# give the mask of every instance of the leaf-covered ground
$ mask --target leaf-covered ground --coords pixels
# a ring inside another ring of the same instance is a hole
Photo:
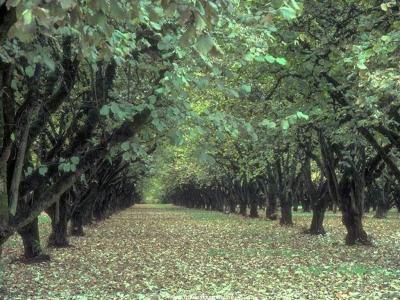
[[[232,299],[244,298],[279,299],[400,299],[400,217],[394,212],[385,220],[377,220],[368,215],[365,219],[366,230],[374,239],[375,247],[346,247],[343,242],[345,232],[340,220],[340,214],[327,214],[325,225],[329,235],[322,237],[314,237],[300,234],[310,221],[310,214],[294,213],[295,227],[282,229],[277,223],[262,219],[252,220],[220,213],[186,209],[165,205],[137,205],[116,215],[105,221],[87,228],[85,238],[71,238],[72,247],[67,249],[45,249],[52,257],[50,262],[34,265],[24,265],[16,259],[21,255],[21,242],[17,236],[8,242],[3,252],[4,273],[3,282],[7,292],[6,299],[110,299],[163,298],[191,296],[221,296]],[[49,233],[49,219],[41,215],[41,226],[43,241]]]

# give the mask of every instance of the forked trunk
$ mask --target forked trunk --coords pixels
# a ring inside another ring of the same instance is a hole
[[[353,179],[349,178],[342,183],[341,189],[342,211],[342,220],[347,230],[347,233],[345,241],[347,245],[353,245],[357,244],[366,245],[371,245],[372,243],[369,239],[367,234],[363,228],[362,222],[364,197],[364,191],[363,178],[356,178],[355,175]]]
[[[369,239],[367,234],[363,228],[362,221],[362,215],[353,213],[345,212],[343,212],[343,222],[347,230],[346,240],[346,244],[349,245],[361,244],[364,245],[370,245],[372,244],[370,240]]]
[[[322,235],[326,234],[323,224],[325,212],[328,205],[329,195],[325,193],[314,206],[313,209],[313,213],[311,225],[308,231],[306,232],[312,235]]]

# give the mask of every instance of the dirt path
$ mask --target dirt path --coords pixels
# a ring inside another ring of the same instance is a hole
[[[366,219],[366,228],[376,239],[377,247],[371,248],[343,246],[344,233],[339,216],[327,215],[326,226],[329,233],[325,238],[304,236],[299,233],[309,222],[311,215],[295,214],[296,225],[292,228],[282,228],[277,223],[263,220],[253,220],[212,212],[182,209],[167,205],[137,205],[116,215],[106,221],[87,228],[85,238],[71,238],[72,247],[67,249],[47,249],[52,258],[51,262],[34,265],[24,265],[18,262],[6,263],[21,254],[20,240],[16,237],[9,241],[5,249],[6,262],[4,280],[9,299],[129,299],[156,297],[164,298],[181,295],[221,295],[239,298],[250,296],[266,299],[370,299],[374,297],[392,299],[400,296],[400,242],[399,221],[395,216],[387,220]],[[48,218],[41,218],[41,226],[44,242],[49,230]]]

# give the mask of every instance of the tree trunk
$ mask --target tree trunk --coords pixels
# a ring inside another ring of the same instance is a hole
[[[38,224],[38,218],[35,218],[32,222],[22,228],[18,232],[22,238],[24,249],[24,255],[26,259],[31,262],[38,262],[42,261],[49,260],[49,255],[44,255],[40,244],[40,240]]]
[[[308,231],[306,232],[312,235],[323,235],[327,234],[323,226],[324,217],[326,209],[328,205],[329,196],[327,193],[321,197],[318,202],[314,205],[313,209],[313,213],[311,225]]]
[[[7,235],[9,219],[8,193],[7,184],[7,162],[9,155],[10,147],[6,147],[9,149],[3,149],[3,141],[5,133],[5,126],[3,110],[3,102],[1,98],[0,107],[0,167],[0,237]],[[0,70],[0,98],[2,95],[2,73]],[[0,245],[0,253],[1,251],[1,243]]]
[[[250,204],[250,212],[249,217],[252,218],[257,218],[259,217],[258,212],[258,205],[257,201],[253,199]]]
[[[341,181],[341,187],[340,191],[342,204],[342,217],[343,223],[347,229],[347,233],[345,241],[347,245],[356,245],[354,244],[370,245],[372,244],[363,228],[362,222],[364,197],[364,186],[361,181],[365,180],[360,176],[358,177],[354,174],[352,179],[346,177],[342,183]],[[346,174],[342,175],[347,177]]]
[[[215,192],[215,197],[216,205],[215,209],[220,212],[223,212],[224,210],[224,196],[222,191],[218,190],[216,191]]]
[[[82,213],[81,211],[77,211],[72,214],[71,221],[70,234],[73,236],[84,236],[83,225],[83,218]]]
[[[284,199],[282,200],[281,201],[281,213],[280,224],[282,225],[289,226],[293,225],[292,214],[292,206],[289,200]]]
[[[273,195],[269,194],[267,200],[266,215],[267,219],[272,220],[277,220],[276,208],[277,204],[277,203],[275,195]]]
[[[8,200],[7,184],[6,165],[1,158],[0,163],[0,238],[1,236],[5,236],[7,235],[9,215]],[[1,244],[0,247],[1,249]]]
[[[343,222],[346,227],[347,231],[346,242],[347,245],[353,245],[358,244],[367,245],[371,245],[371,241],[368,238],[367,234],[364,230],[362,224],[362,216],[363,215],[354,213],[355,212],[345,211],[347,212],[343,212]]]
[[[59,201],[59,206],[56,202],[49,210],[50,214],[49,214],[52,221],[52,231],[49,237],[48,242],[48,246],[53,247],[59,248],[68,247],[69,243],[67,235],[68,223],[68,214],[67,199],[68,195],[64,194]]]
[[[234,199],[230,198],[229,201],[229,212],[231,213],[235,213],[236,211],[236,203]]]
[[[367,213],[371,212],[370,211],[370,207],[371,208],[370,202],[367,202],[365,206],[364,212]]]
[[[303,211],[304,212],[309,212],[311,211],[310,206],[310,201],[311,203],[310,199],[306,198],[308,199],[304,199],[302,203]]]
[[[386,197],[384,189],[379,189],[379,193],[377,193],[377,197],[376,201],[377,203],[377,207],[376,212],[374,217],[380,219],[386,218],[389,209],[389,205],[387,200]]]
[[[245,216],[247,215],[247,207],[246,203],[242,198],[239,205],[239,211],[240,215]]]
[[[400,213],[400,199],[398,198],[396,199],[395,200],[395,205],[397,208],[398,213]]]

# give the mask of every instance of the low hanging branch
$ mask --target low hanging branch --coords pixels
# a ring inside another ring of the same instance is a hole
[[[85,171],[92,167],[99,159],[103,159],[107,154],[109,148],[119,143],[123,142],[132,137],[146,124],[150,114],[150,110],[145,110],[134,116],[134,121],[127,121],[118,128],[113,133],[105,143],[87,152],[81,159],[76,171],[72,173],[67,173],[58,177],[51,186],[39,195],[32,207],[30,207],[29,211],[18,211],[12,223],[12,230],[0,236],[0,245],[4,243],[13,232],[22,228],[30,223],[42,212],[58,201],[62,194],[69,190]]]
[[[400,171],[396,165],[386,152],[382,148],[375,139],[373,135],[364,127],[359,127],[358,130],[366,139],[375,150],[381,156],[383,160],[396,177],[399,181],[400,179]]]

